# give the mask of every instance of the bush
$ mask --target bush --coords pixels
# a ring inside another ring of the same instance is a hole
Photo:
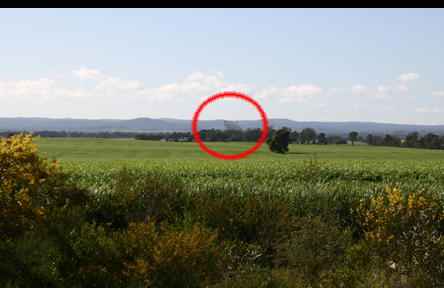
[[[302,274],[311,286],[319,282],[328,282],[333,281],[329,277],[333,274],[331,272],[338,260],[338,258],[343,252],[344,247],[350,244],[352,233],[347,230],[341,231],[334,221],[329,218],[323,220],[320,216],[310,215],[294,220],[294,230],[289,237],[284,237],[281,244],[278,247],[278,252],[275,262],[281,266],[288,267],[294,267]]]
[[[27,145],[32,141],[39,138],[31,138],[32,133],[22,138],[23,134],[12,136],[8,139],[0,138],[0,238],[6,239],[22,235],[39,225],[46,215],[47,209],[41,205],[36,201],[42,188],[51,192],[49,180],[52,176],[60,172],[57,169],[58,165],[56,161],[47,163],[46,155],[42,157],[37,156],[37,147],[34,145]]]
[[[441,228],[444,216],[443,211],[438,210],[438,205],[420,191],[403,195],[399,189],[387,186],[387,194],[372,199],[370,209],[365,209],[363,201],[356,212],[357,221],[365,231],[365,238],[370,244],[374,252],[379,257],[382,266],[393,268],[396,273],[406,275],[413,278],[421,277],[424,284],[427,279],[436,286],[444,285],[444,239]]]
[[[65,236],[74,229],[80,227],[87,218],[88,205],[91,198],[87,190],[67,181],[71,175],[61,172],[58,168],[57,161],[48,162],[46,156],[41,157],[37,155],[37,146],[28,144],[38,138],[33,138],[31,133],[23,138],[22,134],[6,139],[0,138],[0,267],[1,273],[0,282],[21,286],[32,283],[38,286],[56,286],[63,282],[67,273],[65,268],[71,264],[67,259],[70,255],[71,248]]]
[[[131,223],[127,231],[122,235],[127,255],[131,261],[125,263],[128,272],[126,274],[131,277],[133,282],[155,287],[198,287],[205,283],[213,284],[221,279],[222,273],[222,259],[220,253],[222,247],[216,240],[218,235],[211,232],[197,223],[193,225],[188,224],[182,229],[167,228],[164,224],[157,228],[155,222],[149,222],[147,223]]]
[[[95,202],[95,218],[99,223],[108,224],[114,229],[123,228],[127,228],[129,223],[134,222],[144,222],[148,217],[154,221],[174,220],[177,217],[182,217],[186,205],[186,201],[184,185],[180,182],[174,180],[162,175],[150,175],[140,180],[139,171],[134,171],[124,168],[118,174],[115,181],[111,182],[108,191],[98,196],[99,200]]]
[[[342,144],[347,144],[348,143],[347,140],[343,139],[337,141],[333,144],[337,145]]]

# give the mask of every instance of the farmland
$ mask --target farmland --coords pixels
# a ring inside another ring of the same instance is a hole
[[[235,161],[222,161],[208,155],[195,143],[173,143],[154,141],[139,141],[124,139],[55,139],[48,138],[35,141],[41,154],[45,150],[49,159],[57,158],[65,171],[74,171],[74,177],[91,185],[97,185],[105,183],[111,179],[113,174],[125,166],[130,169],[137,169],[144,175],[154,172],[165,174],[183,181],[188,185],[198,182],[215,182],[234,183],[272,188],[285,187],[294,191],[294,186],[303,181],[308,169],[304,163],[314,159],[315,152],[320,166],[319,179],[320,183],[337,183],[359,185],[370,187],[380,186],[384,189],[386,182],[438,190],[444,186],[444,150],[406,149],[401,148],[341,145],[289,145],[290,152],[284,155],[271,153],[265,144],[249,157]],[[218,152],[230,154],[239,153],[252,147],[253,143],[204,143],[211,149]]]
[[[57,158],[63,171],[72,173],[68,178],[49,178],[41,183],[38,211],[53,211],[42,218],[44,225],[29,232],[31,236],[20,236],[1,247],[16,263],[0,262],[3,268],[10,267],[7,279],[25,283],[37,279],[58,288],[78,282],[84,287],[95,287],[99,278],[103,286],[146,287],[145,283],[153,283],[154,287],[260,287],[265,283],[270,287],[440,287],[444,282],[444,268],[442,264],[444,245],[444,210],[444,155],[443,150],[409,149],[360,145],[289,145],[290,153],[283,155],[271,153],[266,145],[245,159],[234,161],[218,160],[208,155],[195,143],[176,143],[114,139],[45,138],[34,141],[41,156],[46,151],[48,159]],[[230,154],[242,152],[252,147],[254,143],[205,143],[214,151]],[[36,253],[35,247],[45,246],[52,254]],[[14,266],[29,272],[18,277]],[[400,269],[392,269],[393,264],[402,265]]]

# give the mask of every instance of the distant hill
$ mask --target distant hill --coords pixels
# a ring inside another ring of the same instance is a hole
[[[191,120],[184,120],[168,118],[155,119],[147,118],[139,118],[128,120],[104,119],[97,120],[85,119],[74,119],[66,118],[62,119],[46,118],[4,118],[0,117],[0,131],[42,131],[46,130],[53,131],[73,131],[96,132],[104,131],[141,132],[187,132],[191,131]],[[356,131],[362,136],[369,134],[395,134],[402,136],[411,132],[416,131],[420,134],[432,133],[442,135],[444,135],[444,125],[423,125],[401,124],[378,123],[372,122],[302,122],[286,119],[269,119],[269,125],[277,129],[284,127],[290,128],[299,132],[308,127],[314,128],[317,133],[324,133],[328,135],[347,135],[352,131]],[[225,130],[224,121],[230,119],[219,119],[215,120],[200,120],[198,123],[198,129],[216,129]],[[244,131],[248,128],[262,128],[262,120],[241,120],[236,122]]]

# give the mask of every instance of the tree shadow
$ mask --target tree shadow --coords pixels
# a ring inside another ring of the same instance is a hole
[[[285,154],[302,154],[300,155],[305,154],[310,154],[307,152],[288,152]]]

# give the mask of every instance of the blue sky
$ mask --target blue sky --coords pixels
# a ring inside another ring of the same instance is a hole
[[[444,125],[444,9],[0,9],[0,117],[32,117],[106,119],[131,119],[141,117],[191,119],[200,103],[215,93],[225,91],[237,91],[251,96],[262,106],[269,118],[286,118],[298,121],[366,121],[390,123]],[[253,106],[241,100],[213,101],[202,113],[200,119],[220,119],[243,120],[260,119],[259,114]]]

